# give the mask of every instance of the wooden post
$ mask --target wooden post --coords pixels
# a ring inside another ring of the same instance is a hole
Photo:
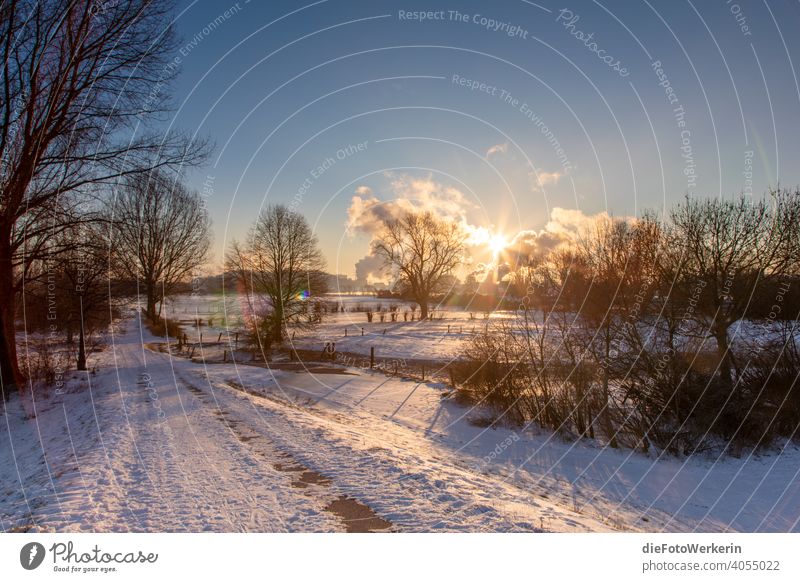
[[[349,329],[345,328],[345,337],[349,336],[348,335],[348,330]]]
[[[425,367],[423,363],[422,368],[422,381],[426,380],[425,379]]]
[[[227,350],[224,350],[223,353],[223,362],[227,362]]]
[[[200,345],[202,346],[203,339],[203,335],[201,331],[199,338],[200,336]]]
[[[362,326],[361,331],[361,335],[363,338],[364,334],[364,329]]]
[[[370,369],[373,369],[374,365],[374,346],[371,346],[370,349]]]
[[[454,373],[452,368],[448,368],[449,372],[451,385],[454,389],[456,388],[456,384],[454,376]]]
[[[447,330],[448,335],[450,333],[450,329],[451,327],[448,323]]]
[[[218,342],[220,342],[221,341],[222,333],[221,331],[218,337]]]
[[[239,332],[236,332],[235,335],[235,349],[238,349],[238,346]]]
[[[398,364],[396,360],[395,359],[394,366],[394,376],[397,376],[398,374]]]

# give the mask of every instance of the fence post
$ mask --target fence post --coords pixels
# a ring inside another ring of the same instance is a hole
[[[227,350],[224,350],[223,353],[223,362],[227,363]]]
[[[349,329],[345,328],[345,337],[349,336],[348,335],[348,330]]]
[[[218,337],[218,342],[220,342],[221,341],[222,333],[221,331]]]
[[[422,367],[421,380],[424,381],[425,379],[425,367],[423,363]]]
[[[374,365],[374,346],[371,346],[370,349],[370,369],[373,369]]]
[[[365,328],[361,327],[361,336],[364,336],[364,329]]]

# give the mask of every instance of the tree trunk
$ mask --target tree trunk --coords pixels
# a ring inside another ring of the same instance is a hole
[[[77,370],[82,371],[86,370],[85,338],[84,333],[84,329],[81,321],[79,332],[79,341],[77,361]]]
[[[21,389],[24,385],[24,376],[19,367],[17,355],[15,332],[15,296],[13,286],[13,272],[11,254],[8,244],[8,237],[0,234],[0,379],[3,396],[6,400],[14,388]]]
[[[426,320],[428,316],[428,311],[429,307],[427,299],[418,299],[418,303],[420,308],[420,321]]]
[[[283,341],[284,333],[283,334],[284,326],[284,322],[280,319],[276,319],[272,326],[271,343],[274,344],[279,344]]]
[[[146,314],[149,319],[154,322],[157,320],[158,316],[156,310],[156,303],[155,294],[151,286],[148,286],[146,294],[147,303],[146,310]]]
[[[271,316],[273,320],[271,327],[271,344],[281,344],[283,340],[286,326],[285,315],[282,304],[277,307],[273,307],[273,312]]]
[[[733,381],[732,376],[732,365],[728,335],[728,327],[719,325],[714,330],[714,335],[717,345],[718,363],[720,378],[726,386],[731,386]]]
[[[602,367],[602,388],[604,404],[602,417],[603,427],[609,439],[609,445],[613,448],[618,448],[618,443],[615,428],[611,419],[610,373],[609,370],[610,362],[611,342],[612,338],[610,326],[606,326],[605,330],[604,347],[604,359]]]

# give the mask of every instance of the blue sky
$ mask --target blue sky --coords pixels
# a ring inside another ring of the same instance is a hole
[[[368,253],[369,228],[346,228],[354,198],[391,203],[399,198],[422,197],[445,215],[511,238],[517,231],[542,229],[551,219],[553,208],[627,215],[668,206],[685,195],[728,196],[751,188],[756,197],[778,182],[789,187],[800,183],[800,94],[793,66],[800,66],[800,44],[793,32],[800,20],[798,2],[527,2],[520,0],[485,2],[235,2],[181,2],[176,28],[183,38],[182,73],[175,86],[175,125],[212,138],[218,146],[208,166],[189,174],[190,185],[206,192],[214,224],[216,259],[233,237],[242,237],[264,203],[293,204],[315,227],[331,271],[354,275],[354,263]],[[433,11],[432,19],[415,20],[415,11]],[[460,195],[462,211],[446,208]]]

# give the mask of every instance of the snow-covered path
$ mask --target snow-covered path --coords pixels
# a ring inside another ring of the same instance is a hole
[[[290,476],[274,469],[253,446],[245,446],[221,416],[219,410],[182,383],[167,356],[148,352],[143,347],[135,320],[127,322],[132,331],[118,336],[104,356],[110,358],[108,372],[89,377],[91,386],[61,397],[55,396],[36,409],[38,421],[17,422],[11,434],[20,468],[12,483],[4,482],[3,529],[28,525],[40,529],[102,531],[283,531],[291,529],[322,531],[338,529],[336,518],[323,510],[325,504],[292,488]],[[9,415],[19,421],[23,411],[10,409]],[[39,431],[48,436],[41,445],[35,435]],[[45,458],[52,478],[42,470]],[[16,511],[9,511],[8,505],[16,502]]]
[[[356,527],[402,531],[602,531],[614,530],[691,531],[797,531],[800,520],[800,454],[791,445],[778,454],[742,459],[651,459],[629,451],[612,451],[585,443],[567,443],[534,429],[482,428],[471,420],[482,413],[442,398],[445,388],[354,369],[328,369],[327,373],[268,369],[246,365],[195,363],[160,352],[155,339],[132,317],[102,354],[92,354],[99,373],[71,377],[67,393],[28,404],[28,421],[15,394],[0,417],[0,519],[2,530],[108,531],[344,531]]]
[[[155,340],[132,319],[102,356],[104,370],[81,381],[76,374],[70,393],[35,403],[36,419],[24,421],[18,397],[12,398],[3,419],[2,528],[69,531],[341,531],[346,527],[338,516],[324,508],[344,496],[364,502],[400,530],[534,530],[561,511],[493,478],[442,461],[429,444],[419,442],[412,432],[392,436],[397,448],[390,450],[342,418],[259,397],[209,379],[202,366],[147,349]],[[298,467],[323,475],[324,482],[297,484],[297,473],[280,466]],[[567,529],[596,529],[600,524],[564,517]]]

